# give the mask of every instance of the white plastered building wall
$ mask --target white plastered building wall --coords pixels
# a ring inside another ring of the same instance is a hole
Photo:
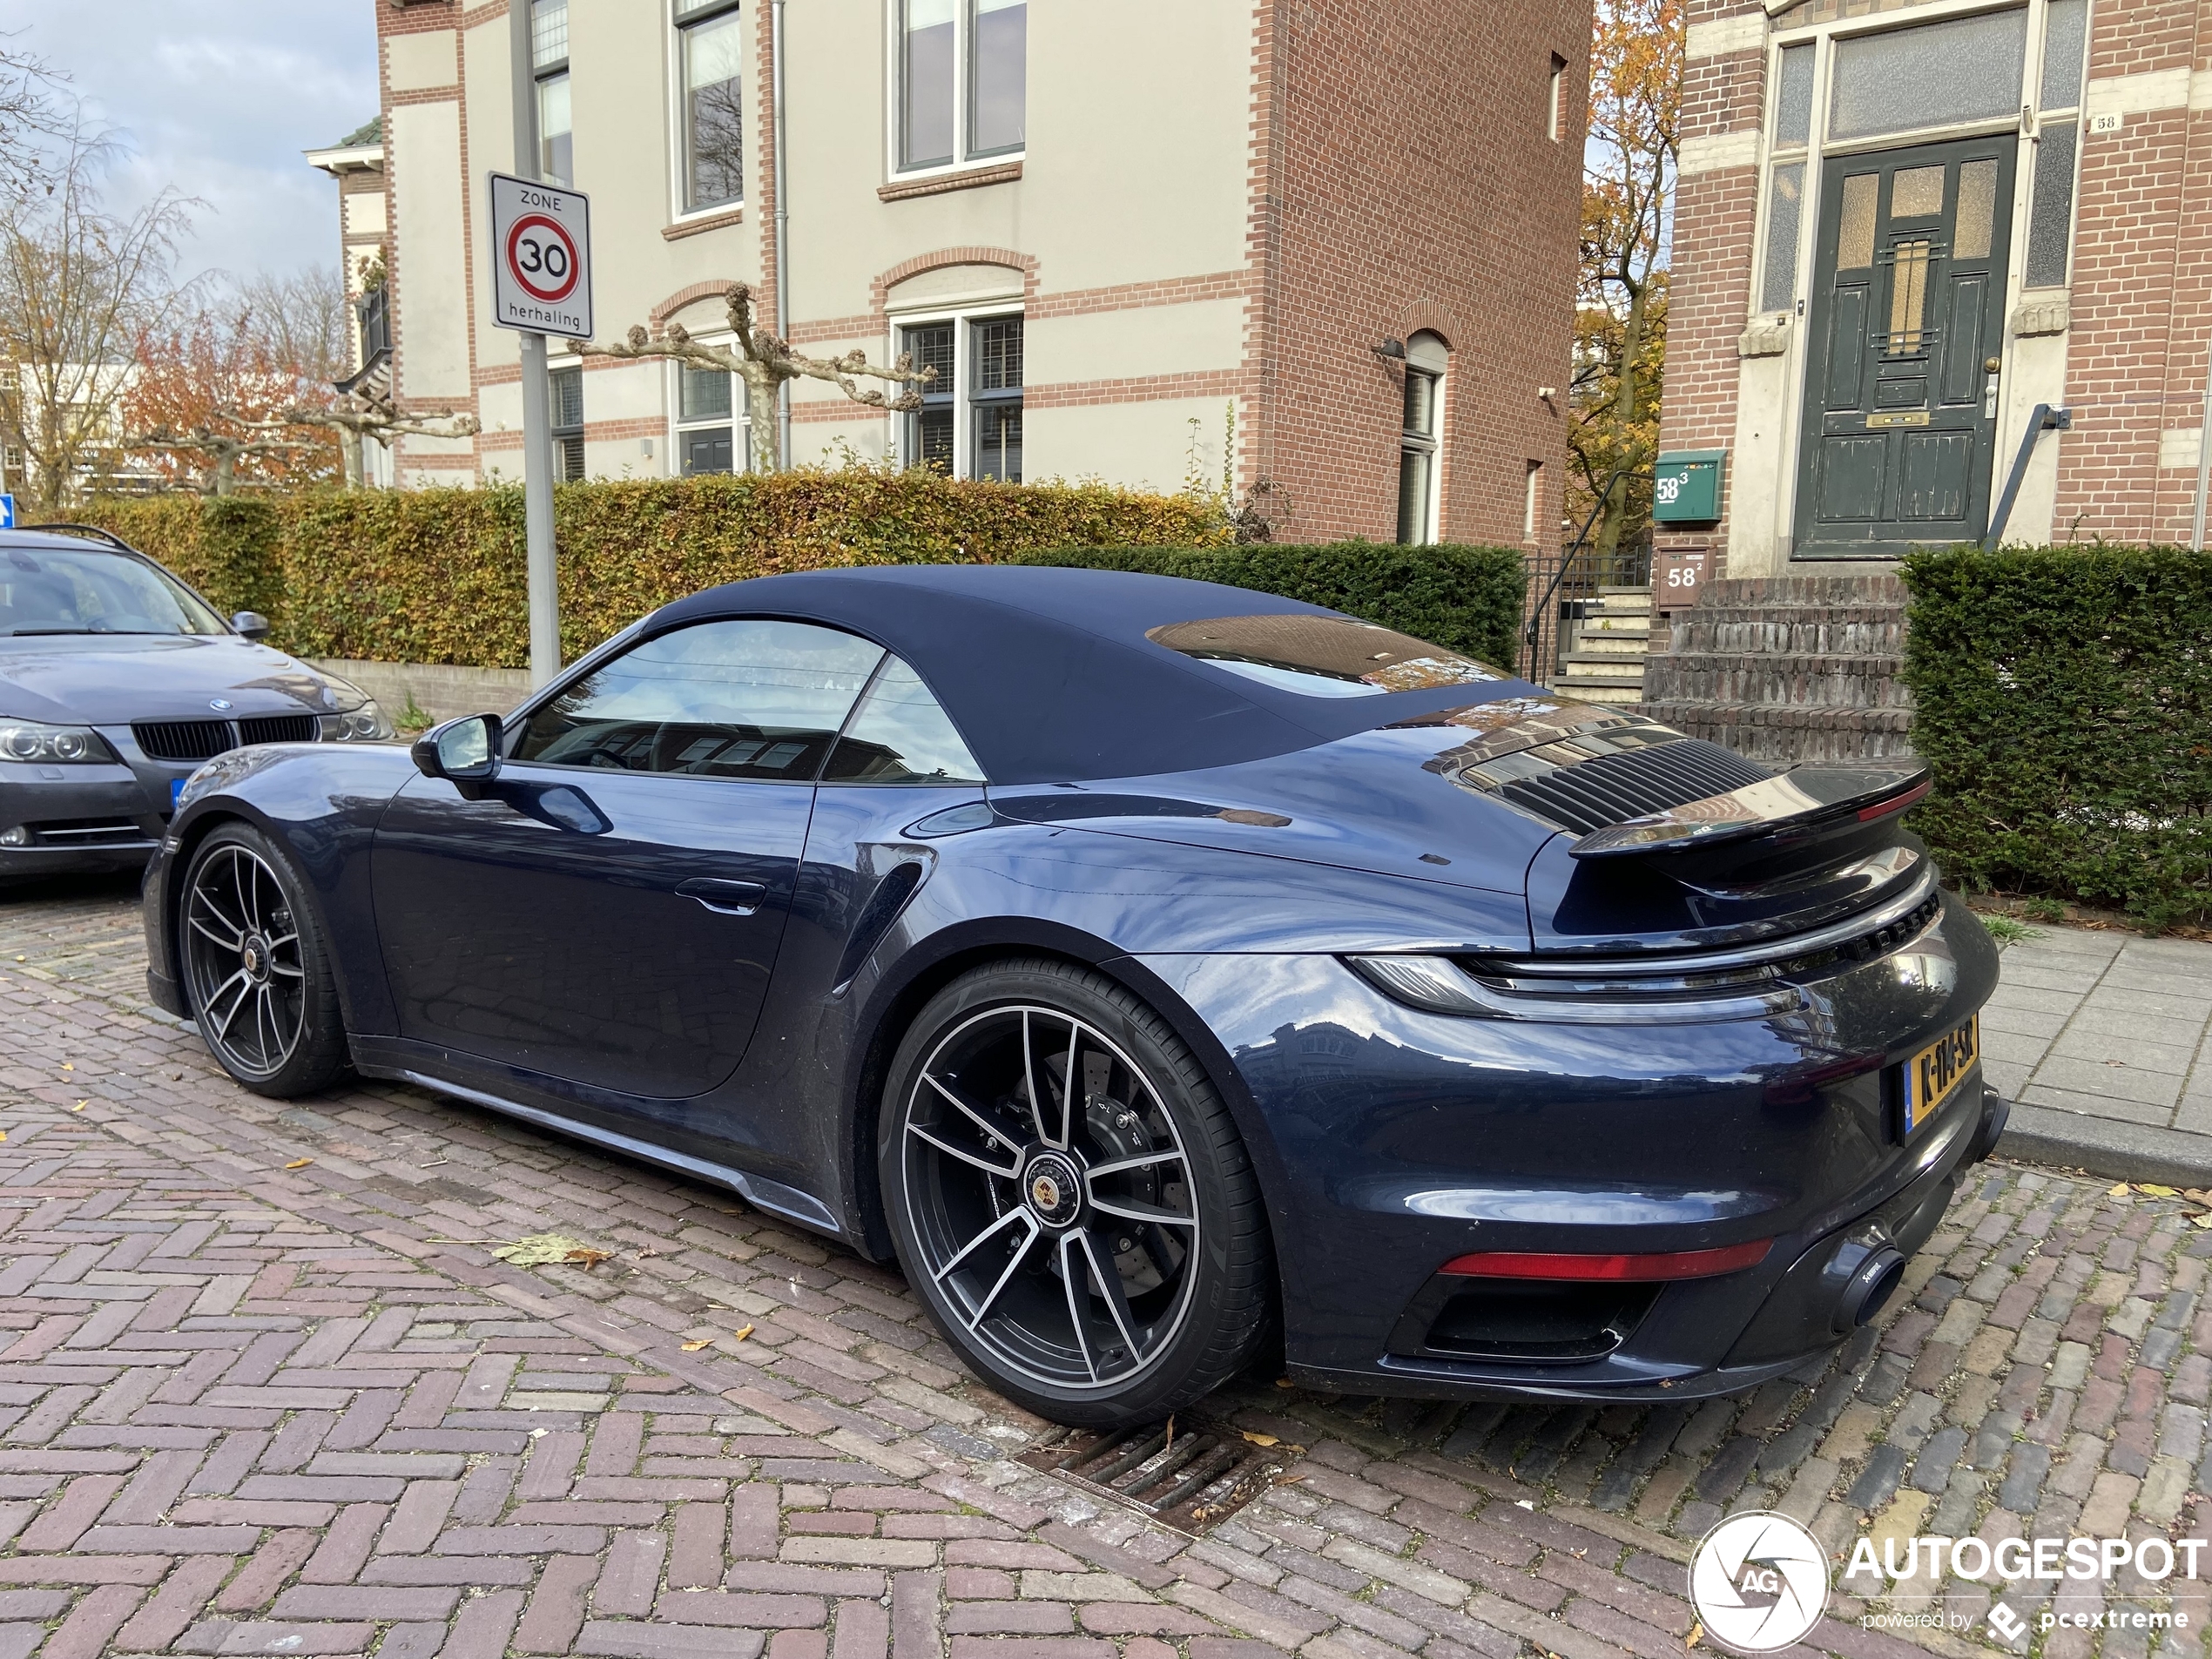
[[[823,356],[857,347],[882,362],[897,354],[899,320],[928,311],[1024,315],[1024,478],[1091,478],[1173,490],[1192,469],[1217,481],[1247,357],[1248,179],[1252,61],[1251,15],[1238,9],[1135,0],[1110,10],[1032,3],[1028,18],[1026,148],[936,174],[902,173],[891,148],[895,120],[894,14],[882,0],[813,0],[786,13],[787,315],[799,347]],[[675,322],[710,340],[725,324],[721,287],[741,280],[765,294],[774,279],[769,195],[769,0],[741,7],[745,200],[695,214],[682,211],[678,37],[666,0],[617,6],[572,0],[569,16],[575,185],[590,195],[597,339]],[[450,482],[517,471],[521,417],[517,340],[490,323],[485,174],[513,168],[509,21],[499,17],[386,38],[403,397],[473,400],[485,432],[473,445],[408,439],[401,452],[405,482]],[[609,477],[668,475],[679,469],[675,374],[664,364],[597,362],[583,374],[587,472]],[[901,421],[813,381],[793,387],[791,461],[901,458]],[[991,267],[986,292],[928,291],[928,278],[946,265]]]

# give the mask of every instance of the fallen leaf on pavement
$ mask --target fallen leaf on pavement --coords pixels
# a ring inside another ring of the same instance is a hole
[[[302,1157],[287,1163],[283,1167],[287,1170],[297,1170],[311,1165],[314,1160],[309,1157]]]
[[[1703,1635],[1703,1628],[1701,1622],[1694,1622],[1685,1642],[1686,1649],[1693,1649],[1697,1646]]]
[[[685,1342],[680,1345],[681,1350],[686,1352],[693,1352],[700,1351],[709,1346],[714,1339],[709,1338]]]
[[[73,1112],[82,1112],[89,1106],[89,1100],[80,1100],[70,1109]]]
[[[733,1333],[733,1339],[741,1341],[750,1337],[754,1332],[755,1327],[752,1324],[748,1324]]]
[[[597,1251],[569,1236],[553,1232],[528,1236],[493,1250],[492,1255],[516,1266],[530,1266],[577,1263],[587,1266],[609,1258],[607,1252]]]
[[[1285,1377],[1278,1379],[1275,1384],[1276,1387],[1285,1390],[1293,1388],[1295,1385],[1291,1379]]]
[[[1280,1444],[1278,1437],[1269,1434],[1242,1430],[1242,1438],[1246,1441],[1263,1447],[1271,1447]]]
[[[2154,1184],[2138,1184],[2136,1190],[2145,1195],[2161,1198],[2179,1196],[2179,1190],[2170,1186]]]
[[[2129,1193],[2130,1188],[2128,1183],[2121,1182],[2108,1190],[2107,1196],[2117,1197],[2125,1197]]]
[[[2201,1229],[2212,1228],[2212,1211],[2202,1212],[2191,1217],[2192,1224]]]

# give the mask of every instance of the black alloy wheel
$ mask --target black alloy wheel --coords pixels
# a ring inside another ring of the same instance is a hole
[[[1187,1049],[1158,1016],[1109,980],[1069,964],[1032,961],[981,968],[947,987],[915,1022],[894,1065],[880,1153],[887,1207],[905,1270],[949,1340],[994,1386],[1045,1416],[1088,1427],[1140,1422],[1200,1397],[1239,1368],[1266,1327],[1270,1299],[1266,1231],[1256,1181],[1228,1111]]]
[[[280,853],[261,833],[241,823],[217,828],[195,853],[179,897],[178,941],[185,991],[202,1040],[226,1072],[255,1092],[284,1098],[326,1087],[345,1069],[347,1049],[320,927],[300,883]]]

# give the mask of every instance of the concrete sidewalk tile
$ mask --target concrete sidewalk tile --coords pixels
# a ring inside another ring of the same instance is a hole
[[[2195,1034],[2170,1028],[2164,1037],[2121,1036],[2104,1029],[2100,1023],[2085,1017],[2075,1020],[2051,1048],[2053,1056],[2097,1062],[2116,1061],[2130,1068],[2181,1075],[2186,1073],[2201,1039]]]
[[[2078,1059],[2053,1054],[2037,1068],[2034,1081],[2037,1088],[2060,1090],[2082,1096],[2160,1108],[2169,1113],[2180,1098],[2182,1079],[2178,1073],[2146,1070],[2122,1063]]]
[[[2174,1114],[2171,1107],[2149,1103],[2128,1101],[2108,1095],[2094,1095],[2051,1087],[2037,1081],[2020,1089],[2016,1099],[2057,1111],[2124,1123],[2169,1127]]]

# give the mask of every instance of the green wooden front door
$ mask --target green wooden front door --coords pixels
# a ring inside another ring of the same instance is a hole
[[[1999,394],[2015,137],[2007,135],[1831,159],[1823,180],[1792,550],[1797,558],[1896,556],[1914,545],[1979,539],[1987,528]]]

